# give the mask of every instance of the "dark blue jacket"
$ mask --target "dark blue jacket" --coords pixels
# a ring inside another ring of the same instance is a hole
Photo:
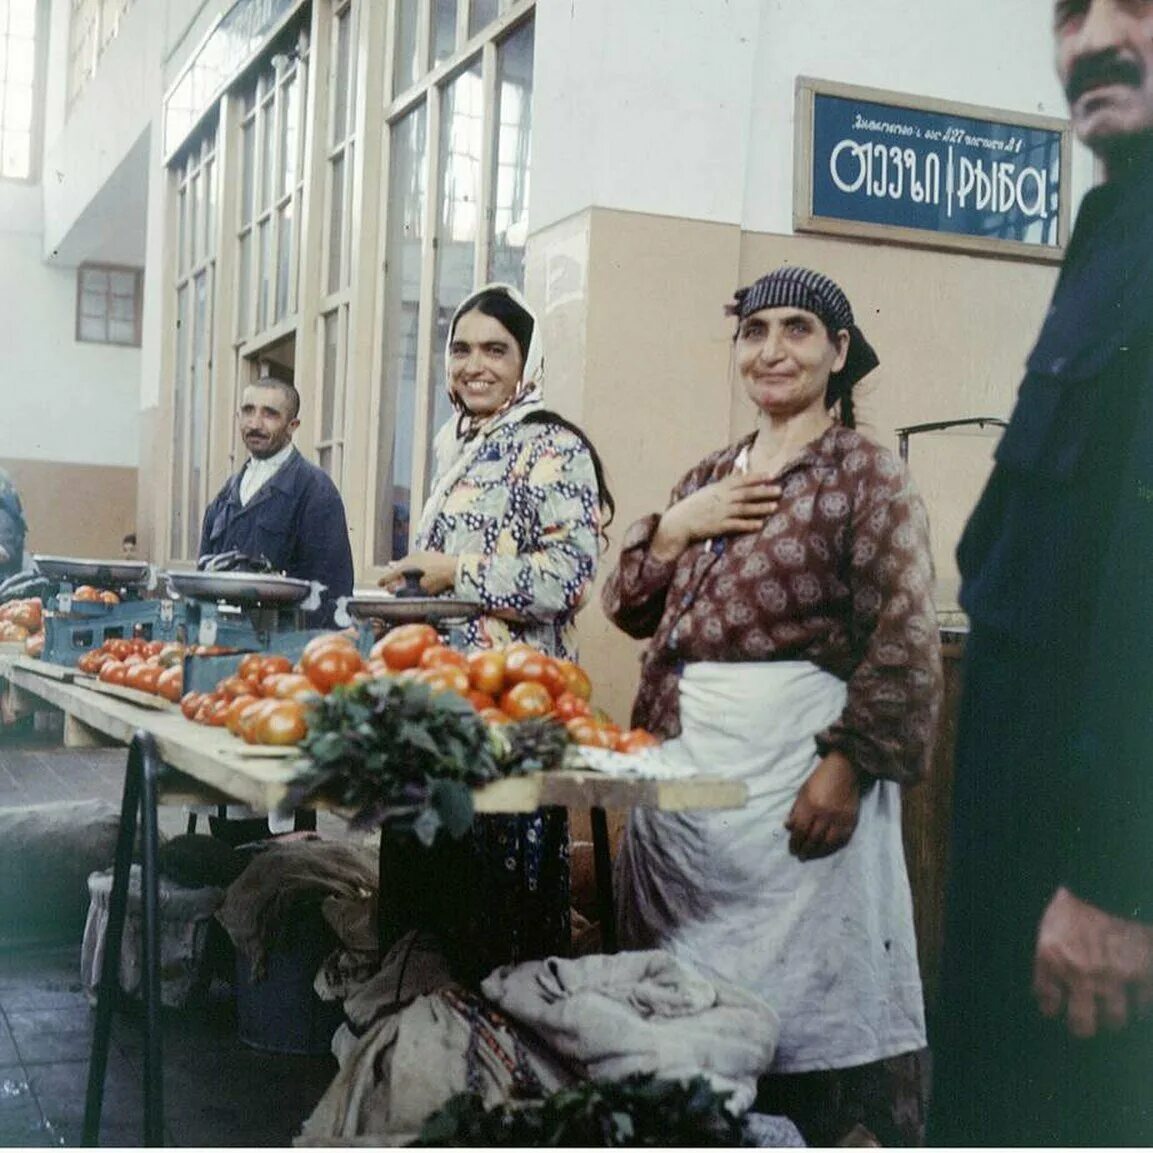
[[[309,626],[320,627],[332,624],[335,597],[351,595],[353,587],[353,563],[344,508],[340,494],[327,474],[295,450],[267,483],[255,493],[246,507],[241,505],[239,493],[243,470],[232,477],[209,505],[203,521],[200,556],[237,550],[253,557],[265,557],[278,570],[290,577],[319,582],[326,586],[321,609],[310,615]]]

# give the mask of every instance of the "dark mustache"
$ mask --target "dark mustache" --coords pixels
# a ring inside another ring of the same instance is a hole
[[[1143,70],[1136,61],[1123,58],[1111,52],[1080,58],[1074,62],[1065,87],[1066,96],[1071,105],[1084,93],[1098,87],[1116,84],[1139,87],[1143,79]]]

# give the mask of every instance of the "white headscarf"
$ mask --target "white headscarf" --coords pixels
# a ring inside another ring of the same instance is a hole
[[[433,522],[443,506],[446,496],[456,484],[488,437],[498,428],[518,421],[543,405],[544,347],[540,324],[536,315],[520,292],[512,285],[495,282],[483,286],[464,300],[456,309],[451,320],[445,346],[445,386],[452,399],[451,364],[451,345],[459,317],[474,309],[479,298],[490,293],[502,293],[527,314],[532,322],[532,329],[520,379],[511,397],[499,411],[486,419],[480,427],[470,429],[455,411],[436,433],[433,444],[435,471],[431,491],[422,511],[417,537],[417,547],[423,547]]]

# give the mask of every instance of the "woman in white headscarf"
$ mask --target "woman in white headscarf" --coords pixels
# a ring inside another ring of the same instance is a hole
[[[421,588],[432,596],[445,593],[481,604],[486,611],[469,626],[466,643],[472,648],[489,648],[521,640],[550,655],[575,659],[574,617],[588,596],[597,568],[602,509],[611,516],[613,505],[598,454],[581,429],[543,407],[543,344],[536,318],[518,292],[510,286],[493,283],[464,300],[453,316],[446,347],[447,389],[457,415],[435,436],[435,478],[421,517],[416,550],[386,568],[381,585],[399,586],[402,570],[422,569]]]
[[[435,436],[435,481],[422,513],[415,550],[386,568],[381,585],[399,586],[404,570],[421,569],[421,588],[430,595],[448,594],[478,603],[485,611],[467,626],[466,647],[485,650],[520,640],[554,657],[576,660],[574,619],[591,589],[598,562],[603,510],[611,519],[613,504],[598,455],[582,430],[542,405],[543,343],[536,318],[514,287],[492,283],[463,301],[452,318],[446,348],[447,388],[456,414]],[[568,821],[562,807],[523,817],[484,817],[476,821],[469,862],[438,870],[452,886],[464,870],[477,898],[468,966],[481,976],[495,966],[569,951]]]

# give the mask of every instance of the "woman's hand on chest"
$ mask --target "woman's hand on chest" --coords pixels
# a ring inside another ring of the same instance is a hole
[[[733,475],[704,486],[669,507],[662,516],[652,542],[651,551],[657,560],[675,560],[693,542],[714,537],[760,531],[768,517],[776,511],[781,497],[781,487],[765,474]]]

